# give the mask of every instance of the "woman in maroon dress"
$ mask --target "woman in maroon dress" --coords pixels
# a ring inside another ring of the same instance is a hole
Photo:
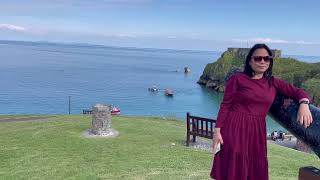
[[[247,56],[244,72],[237,73],[231,76],[227,82],[224,97],[220,107],[214,132],[213,143],[212,147],[214,151],[218,143],[221,143],[221,150],[215,154],[212,168],[210,176],[217,180],[268,180],[268,166],[266,136],[266,116],[275,98],[277,92],[284,94],[299,101],[300,105],[298,112],[298,121],[307,128],[312,122],[312,116],[308,105],[309,101],[309,97],[306,92],[290,84],[285,81],[272,76],[272,70],[273,62],[271,50],[264,44],[257,44],[252,47]]]

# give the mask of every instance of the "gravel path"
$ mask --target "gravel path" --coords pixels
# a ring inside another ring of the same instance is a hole
[[[205,150],[212,152],[212,140],[207,139],[199,137],[197,137],[196,142],[192,142],[192,137],[189,146],[192,148],[198,149]],[[296,149],[296,143],[297,139],[296,138],[292,138],[292,140],[287,140],[281,141],[279,140],[275,141],[271,140],[267,140],[267,143],[277,144],[278,145],[293,149]]]
[[[189,143],[189,147],[193,148],[198,149],[204,150],[212,152],[212,141],[211,139],[207,139],[199,137],[197,137],[196,140],[196,142],[192,142],[192,137]]]

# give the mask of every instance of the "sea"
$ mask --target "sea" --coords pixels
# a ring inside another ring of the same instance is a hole
[[[183,50],[103,46],[99,45],[38,42],[0,41],[0,80],[1,84],[0,93],[0,114],[70,114],[81,114],[83,110],[91,109],[96,104],[101,103],[119,107],[123,116],[144,116],[159,117],[163,119],[178,119],[184,122],[187,111],[193,115],[210,118],[216,118],[223,95],[196,83],[201,75],[206,65],[215,61],[220,57],[222,52],[216,51],[205,51]],[[285,57],[293,57],[306,62],[320,62],[320,56],[309,56],[285,55]],[[268,132],[275,130],[284,130],[268,116],[267,121]],[[165,89],[173,89],[174,97],[169,97],[164,94]],[[157,86],[159,90],[153,93],[147,89],[153,86]],[[184,73],[184,67],[189,67],[191,71],[188,75]]]

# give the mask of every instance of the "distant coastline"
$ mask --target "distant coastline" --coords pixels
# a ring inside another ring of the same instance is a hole
[[[184,49],[172,49],[160,48],[140,47],[120,46],[113,46],[101,44],[82,43],[66,42],[46,41],[32,41],[4,40],[0,40],[0,44],[4,44],[25,45],[47,44],[48,45],[70,46],[85,47],[106,48],[118,49],[122,50],[124,49],[129,50],[133,50],[138,51],[136,50],[149,51],[153,51],[174,52],[186,52],[203,53],[207,53],[222,54],[223,52],[224,51],[214,50],[204,50],[198,49],[200,50]],[[294,54],[290,55],[288,54],[282,54],[282,57],[299,59],[305,62],[320,62],[320,54],[318,55],[312,55]]]
[[[80,43],[66,42],[62,42],[42,41],[24,41],[6,40],[0,40],[0,44],[5,44],[24,45],[34,45],[38,44],[49,45],[69,46],[84,47],[104,48],[114,49],[129,50],[133,50],[138,51],[136,50],[149,51],[153,51],[172,52],[185,52],[204,53],[221,53],[221,51],[198,50],[182,49],[173,49],[159,48],[141,47],[137,47],[117,46],[112,46],[100,44]]]

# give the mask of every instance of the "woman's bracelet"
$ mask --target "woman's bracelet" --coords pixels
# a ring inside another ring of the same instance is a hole
[[[303,100],[298,103],[300,104],[308,104],[309,106],[310,102],[306,100]]]
[[[303,104],[301,103],[306,104],[310,104],[310,102],[308,98],[303,98],[299,100],[299,104]]]

